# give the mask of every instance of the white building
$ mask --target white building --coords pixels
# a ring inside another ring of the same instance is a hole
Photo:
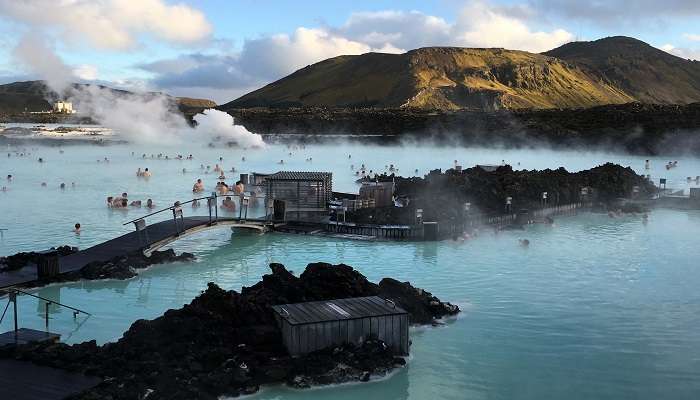
[[[76,112],[73,110],[71,102],[59,101],[58,101],[54,103],[53,108],[53,112],[58,113],[72,114]]]

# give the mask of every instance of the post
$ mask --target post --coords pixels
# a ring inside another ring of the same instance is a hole
[[[46,301],[48,302],[45,302],[45,323],[46,331],[48,334],[49,330],[49,307],[51,303],[51,302]]]
[[[9,301],[13,301],[13,309],[14,323],[14,327],[15,337],[17,334],[18,330],[18,326],[17,305],[17,292],[13,290],[12,289],[9,293]]]

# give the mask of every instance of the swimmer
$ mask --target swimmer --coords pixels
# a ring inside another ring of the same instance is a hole
[[[80,223],[76,223],[74,226],[74,233],[79,234],[80,234],[81,230],[81,225]]]
[[[39,158],[38,161],[39,163],[43,163],[43,158]]]
[[[111,196],[107,197],[107,205],[110,209],[112,207],[113,203],[113,198],[114,197]]]
[[[66,186],[65,183],[61,183],[59,187],[61,188],[59,189],[63,189],[61,190],[65,189]]]
[[[220,172],[221,170],[221,169],[218,164],[215,164],[214,171],[216,172]]]
[[[140,167],[137,169],[136,176],[139,177],[143,175],[143,173]]]
[[[650,169],[650,160],[646,159],[648,160],[645,160],[645,169],[648,170]]]
[[[224,174],[222,173],[218,178],[218,179],[225,180],[226,178]]]
[[[519,239],[519,243],[521,247],[529,247],[530,242],[529,241],[528,239]]]
[[[75,182],[71,182],[71,187],[73,188],[77,187],[76,186]]]
[[[47,187],[47,183],[46,182],[42,182],[41,185],[41,187]]]
[[[13,177],[11,174],[8,174],[7,177],[7,181],[12,181]]]
[[[245,162],[246,160],[244,156],[241,158],[241,161]]]
[[[201,179],[197,179],[196,183],[193,186],[192,192],[203,192],[204,190],[204,186]]]
[[[235,186],[234,190],[236,194],[241,194],[245,191],[245,187],[243,183],[241,181],[237,181],[235,185]]]
[[[236,205],[235,203],[230,196],[227,196],[222,203],[222,206],[226,209],[231,211],[235,211],[236,207]]]
[[[284,164],[284,160],[281,159],[278,163],[279,164]]]
[[[147,208],[151,209],[155,208],[155,205],[151,198],[147,199],[146,206]]]
[[[141,200],[135,200],[130,203],[130,206],[135,207],[139,207],[139,209],[142,205],[142,204]]]
[[[203,164],[200,164],[200,169],[203,169],[201,170],[205,169],[205,166]]]
[[[237,171],[236,170],[235,167],[232,167],[230,171],[231,172],[233,173]]]
[[[145,168],[143,173],[143,177],[146,178],[152,177],[151,176],[151,171],[150,173],[149,168]]]
[[[219,161],[223,161],[223,157],[219,157]]]
[[[184,174],[186,174],[186,170],[184,167],[182,170],[183,175]]]
[[[192,204],[192,208],[197,208],[201,205],[200,204],[199,200],[195,200],[197,199],[193,200],[191,204]]]

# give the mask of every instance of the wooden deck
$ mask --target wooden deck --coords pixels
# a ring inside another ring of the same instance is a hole
[[[40,366],[27,362],[8,359],[0,359],[0,399],[15,400],[59,400],[76,394],[93,387],[100,383],[101,379],[87,376],[53,368]]]
[[[16,331],[18,332],[11,331],[0,334],[0,347],[10,344],[11,345],[18,345],[40,341],[58,341],[60,337],[59,334],[26,328],[21,328]]]
[[[76,271],[88,264],[97,261],[107,261],[115,257],[143,249],[151,249],[165,245],[182,236],[210,228],[222,226],[231,226],[243,228],[262,229],[267,226],[267,221],[258,219],[219,218],[216,224],[210,225],[210,220],[208,216],[192,216],[179,220],[177,229],[173,220],[168,220],[148,225],[145,231],[138,232],[134,231],[89,248],[67,256],[60,257],[59,264],[61,273]],[[37,277],[37,271],[35,265],[29,265],[19,270],[0,273],[0,288],[36,281]]]

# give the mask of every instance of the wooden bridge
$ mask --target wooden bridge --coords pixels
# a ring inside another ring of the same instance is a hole
[[[134,231],[72,254],[58,258],[60,273],[64,273],[76,271],[93,262],[104,262],[114,258],[138,251],[142,251],[147,255],[154,251],[186,236],[211,229],[226,227],[254,230],[261,233],[266,232],[274,226],[273,221],[262,218],[247,219],[242,208],[239,217],[219,217],[216,202],[216,196],[212,196],[192,200],[182,203],[178,202],[172,206],[124,223],[123,225],[134,225]],[[28,266],[16,271],[10,271],[0,274],[0,288],[23,284],[38,280],[37,269],[32,266]],[[182,206],[189,203],[206,199],[209,212],[209,216],[184,216]],[[169,211],[173,214],[171,219],[150,224],[145,223],[147,218]]]

